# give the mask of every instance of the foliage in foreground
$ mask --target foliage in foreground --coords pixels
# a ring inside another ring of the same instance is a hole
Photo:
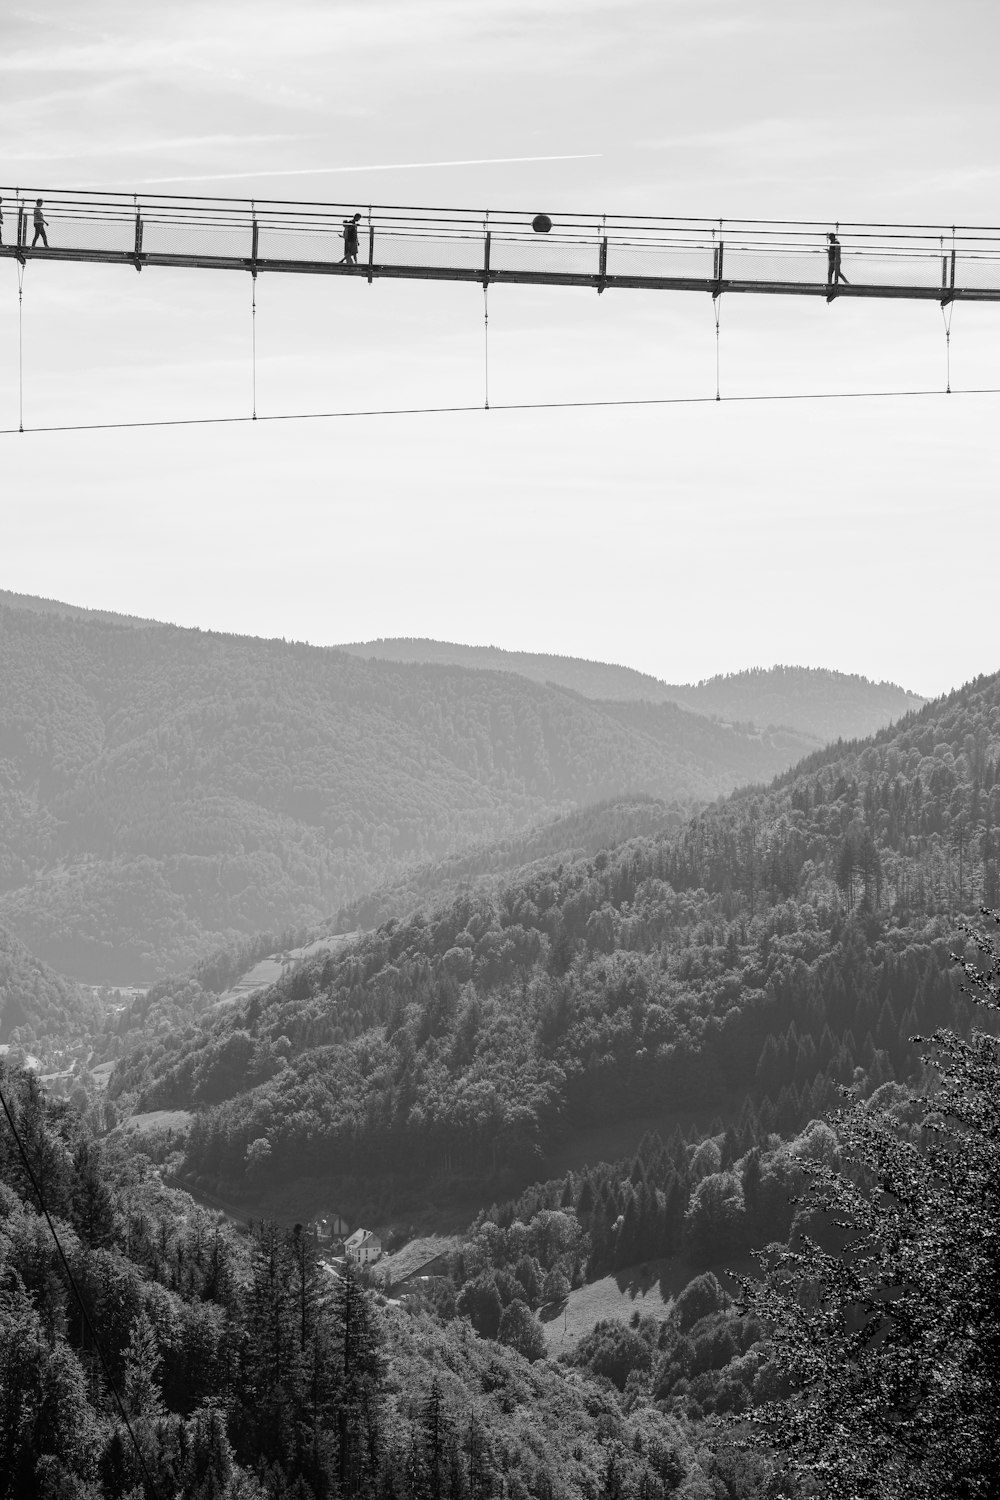
[[[820,1161],[810,1167],[809,1205],[817,1216],[813,1235],[801,1235],[799,1249],[769,1248],[766,1282],[743,1282],[746,1305],[774,1324],[773,1341],[797,1392],[790,1401],[769,1404],[754,1414],[762,1442],[786,1455],[789,1476],[828,1500],[952,1497],[971,1500],[994,1495],[1000,1423],[996,1401],[1000,1349],[1000,1040],[977,1028],[967,1038],[939,1029],[931,1039],[929,1088],[914,1101],[889,1088],[841,1113],[838,1124],[844,1172]],[[966,993],[989,1011],[1000,1009],[1000,944],[993,933],[964,928],[987,965],[985,972],[962,957]],[[983,909],[984,915],[1000,926],[1000,912]]]

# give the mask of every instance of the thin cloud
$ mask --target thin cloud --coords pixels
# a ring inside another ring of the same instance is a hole
[[[98,143],[85,151],[36,151],[8,154],[6,158],[9,162],[30,161],[67,161],[119,155],[138,155],[190,149],[202,149],[207,147],[244,146],[314,139],[314,134],[289,134],[273,133],[252,135],[222,134],[182,137],[133,142]]]
[[[198,182],[243,180],[264,177],[294,177],[329,174],[461,167],[484,165],[596,159],[603,153],[574,153],[531,156],[515,156],[503,158],[472,159],[357,165],[322,166],[303,168],[270,170],[265,167],[254,171],[224,172],[193,175],[187,174],[141,179],[141,184],[145,186],[184,182]]]

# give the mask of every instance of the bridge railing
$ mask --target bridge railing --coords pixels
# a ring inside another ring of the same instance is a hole
[[[90,193],[0,188],[2,253],[70,258],[169,262],[333,270],[344,257],[344,222],[359,211],[357,267],[474,276],[582,278],[599,284],[685,282],[764,289],[826,286],[830,272],[828,234],[833,228],[840,238],[840,267],[852,287],[918,289],[922,294],[1000,293],[1000,228],[688,219],[570,214],[556,216],[549,232],[535,232],[530,213],[414,208]],[[34,202],[41,195],[48,251],[34,230]]]

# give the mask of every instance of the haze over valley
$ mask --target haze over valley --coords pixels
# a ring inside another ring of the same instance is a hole
[[[710,1429],[791,1390],[768,1320],[734,1299],[756,1246],[795,1241],[809,1165],[841,1161],[832,1115],[848,1085],[898,1129],[922,1075],[917,1035],[970,1022],[952,955],[958,917],[1000,900],[1000,676],[981,678],[937,701],[828,670],[775,666],[674,688],[620,666],[419,641],[379,641],[343,649],[221,635],[6,595],[0,610],[0,1073],[38,1152],[68,1141],[47,1199],[74,1236],[75,1271],[101,1297],[125,1276],[133,1310],[108,1346],[156,1465],[191,1443],[212,1471],[260,1478],[323,1473],[285,1428],[309,1408],[307,1362],[276,1386],[267,1360],[294,1326],[311,1328],[317,1370],[364,1327],[368,1355],[318,1405],[334,1472],[350,1450],[335,1412],[379,1393],[378,1445],[362,1464],[373,1485],[402,1441],[429,1445],[428,1412],[456,1431],[469,1391],[492,1438],[484,1474],[531,1467],[530,1494],[608,1485],[607,1440],[635,1494],[699,1496],[723,1477],[740,1500],[770,1471]],[[7,1141],[0,1151],[18,1231],[0,1230],[0,1255],[22,1267],[17,1237],[38,1224]],[[457,1486],[473,1483],[480,1459],[474,1425],[470,1448],[441,1459]],[[153,1428],[166,1401],[174,1427]]]
[[[0,742],[6,774],[0,793],[0,920],[41,958],[87,983],[144,984],[191,963],[234,939],[321,923],[413,866],[505,837],[591,804],[635,796],[657,799],[672,811],[690,809],[747,782],[766,782],[820,744],[814,725],[843,719],[850,736],[897,718],[921,701],[901,690],[827,672],[777,669],[691,690],[711,711],[635,696],[644,679],[623,669],[566,662],[559,682],[548,658],[531,659],[532,673],[354,656],[340,651],[111,619],[43,603],[0,603]],[[573,681],[608,695],[586,696]]]

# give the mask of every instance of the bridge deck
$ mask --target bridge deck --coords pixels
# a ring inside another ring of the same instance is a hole
[[[1000,301],[1000,228],[846,224],[837,226],[844,280],[830,286],[829,225],[795,222],[556,215],[551,232],[534,232],[531,215],[374,206],[361,211],[357,265],[343,264],[343,221],[356,211],[353,205],[74,193],[0,188],[0,257],[42,261],[119,264],[138,268],[170,266],[243,271],[465,282],[689,291],[929,300]],[[41,195],[48,247],[34,234],[34,200]]]

